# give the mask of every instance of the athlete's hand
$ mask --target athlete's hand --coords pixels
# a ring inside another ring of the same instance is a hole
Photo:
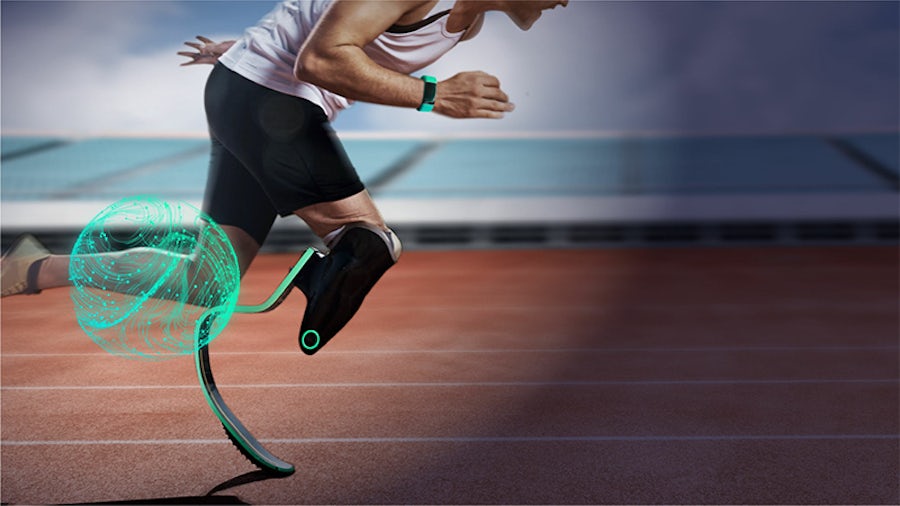
[[[495,77],[483,72],[463,72],[438,83],[434,107],[433,111],[443,115],[455,118],[489,118],[498,119],[503,117],[505,113],[513,111],[515,105],[509,102],[509,97],[501,90],[499,80]]]
[[[220,56],[226,52],[235,42],[233,40],[217,43],[203,36],[195,37],[202,42],[202,44],[194,42],[185,42],[185,45],[195,48],[196,52],[183,51],[176,54],[190,58],[191,60],[181,64],[181,66],[185,66],[197,64],[215,64]]]

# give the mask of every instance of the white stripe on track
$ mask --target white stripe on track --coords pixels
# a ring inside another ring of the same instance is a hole
[[[381,354],[386,355],[399,354],[491,354],[520,353],[524,354],[581,353],[613,354],[622,353],[714,353],[751,352],[835,352],[858,351],[897,351],[900,346],[894,345],[872,346],[775,346],[743,347],[739,346],[729,347],[673,347],[651,348],[570,348],[526,349],[503,348],[493,349],[456,349],[388,350],[325,350],[317,354],[318,356],[368,354]],[[64,353],[0,353],[1,358],[42,358],[65,357],[100,357],[121,358],[105,352]],[[279,355],[302,356],[298,351],[211,351],[213,356],[234,356]]]
[[[615,386],[707,386],[730,385],[809,385],[832,384],[900,384],[900,379],[784,379],[762,380],[652,380],[618,381],[543,381],[499,382],[366,382],[344,383],[279,383],[257,384],[219,384],[218,388],[229,389],[277,389],[300,388],[455,388],[478,387],[592,387]],[[87,385],[83,386],[69,385],[49,385],[45,386],[2,386],[1,391],[60,391],[83,390],[163,390],[200,389],[199,385]]]
[[[392,444],[415,443],[554,443],[577,442],[585,443],[596,442],[706,442],[729,441],[792,441],[900,440],[900,434],[846,434],[742,435],[683,435],[611,436],[563,436],[451,437],[358,437],[336,438],[282,438],[260,439],[261,444]],[[145,440],[39,440],[35,441],[7,440],[0,442],[4,446],[119,445],[167,445],[232,444],[226,439],[149,439]]]

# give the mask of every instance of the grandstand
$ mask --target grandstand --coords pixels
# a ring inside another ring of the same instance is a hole
[[[423,135],[391,136],[343,135],[347,151],[385,215],[408,248],[591,247],[666,245],[808,244],[856,244],[895,243],[898,238],[898,193],[900,177],[900,136],[895,132],[839,135],[737,135],[703,136],[546,134],[431,137]],[[21,232],[33,232],[53,248],[66,248],[95,212],[126,195],[149,194],[201,204],[209,145],[204,138],[64,137],[2,135],[2,241],[5,248]],[[295,218],[278,220],[264,250],[291,250],[315,242],[313,235]]]

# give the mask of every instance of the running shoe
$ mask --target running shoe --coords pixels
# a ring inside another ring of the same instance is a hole
[[[19,237],[0,261],[0,297],[21,294],[36,294],[41,292],[37,288],[37,276],[41,261],[52,255],[34,236],[27,234]]]

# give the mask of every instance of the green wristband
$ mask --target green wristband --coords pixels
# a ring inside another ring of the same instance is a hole
[[[433,109],[435,101],[437,80],[432,76],[423,75],[421,78],[425,84],[423,98],[421,105],[417,109],[418,111],[425,112],[429,112]]]

